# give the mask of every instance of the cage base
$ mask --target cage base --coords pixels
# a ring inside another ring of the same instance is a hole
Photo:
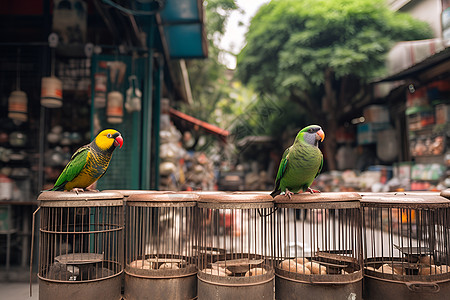
[[[197,277],[196,273],[188,276],[171,278],[154,278],[139,276],[134,276],[125,272],[124,299],[129,300],[136,300],[159,299],[164,300],[168,299],[179,300],[195,299],[197,296]]]
[[[76,300],[118,300],[122,299],[121,291],[122,281],[122,272],[112,277],[90,281],[82,282],[64,282],[50,281],[45,279],[39,278],[39,299],[42,300],[65,299]]]
[[[276,275],[275,280],[275,297],[277,300],[292,299],[303,299],[301,300],[309,299],[314,300],[319,299],[323,300],[346,299],[353,300],[362,299],[362,285],[363,281],[362,278],[359,280],[347,283],[305,283],[292,280]]]
[[[435,282],[437,281],[421,282],[403,282],[383,279],[364,275],[364,299],[369,300],[402,300],[417,299],[426,300],[445,299],[450,293],[450,280]]]
[[[231,299],[235,300],[249,300],[253,299],[257,300],[262,299],[274,299],[274,279],[257,283],[249,284],[230,284],[228,285],[220,283],[216,283],[203,280],[199,278],[198,283],[198,300],[227,300]]]

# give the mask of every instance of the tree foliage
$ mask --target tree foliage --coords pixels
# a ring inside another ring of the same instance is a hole
[[[217,104],[227,97],[230,92],[229,83],[226,77],[226,67],[219,62],[218,58],[221,51],[217,45],[224,33],[226,22],[231,12],[238,9],[234,0],[209,0],[204,3],[206,12],[205,22],[208,44],[208,58],[200,60],[195,60],[187,62],[194,103],[189,105],[183,104],[180,109],[193,116],[205,121],[217,124],[214,114]]]
[[[383,75],[385,71],[385,56],[396,41],[424,39],[432,37],[431,29],[425,22],[415,20],[409,15],[391,11],[381,0],[274,0],[262,7],[252,20],[246,38],[247,44],[238,56],[237,67],[237,74],[244,84],[251,84],[257,92],[274,94],[294,101],[302,105],[317,123],[321,124],[330,133],[336,128],[345,111],[344,107],[353,105],[369,95],[366,84],[375,78]],[[335,144],[334,137],[327,134],[329,167],[334,170],[335,164],[333,157]]]
[[[246,39],[247,44],[238,57],[238,74],[244,83],[252,83],[259,90],[269,92],[283,92],[291,88],[306,90],[325,83],[325,69],[333,68],[336,80],[347,75],[353,75],[367,81],[383,74],[385,55],[396,41],[430,38],[432,34],[427,24],[416,20],[406,14],[390,11],[380,0],[360,0],[356,1],[346,0],[275,0],[262,7],[252,20]]]

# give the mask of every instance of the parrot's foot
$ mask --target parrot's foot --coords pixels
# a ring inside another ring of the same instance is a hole
[[[73,188],[71,191],[71,192],[75,192],[78,196],[79,192],[84,192],[84,189],[82,188]]]
[[[94,192],[100,192],[98,189],[94,189],[86,188],[85,191]]]
[[[294,196],[294,193],[290,191],[287,189],[286,188],[285,195],[289,197],[290,200],[293,194]]]
[[[320,193],[320,191],[319,190],[315,190],[308,187],[307,191],[311,193],[312,194],[316,193]]]

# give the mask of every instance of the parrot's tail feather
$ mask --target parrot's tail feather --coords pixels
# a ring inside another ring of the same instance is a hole
[[[39,191],[39,194],[38,195],[42,194],[43,192],[52,191],[52,189],[45,189],[47,190],[43,190]]]
[[[274,198],[281,193],[281,190],[275,190],[271,192],[270,195]]]
[[[60,185],[62,186],[55,186],[52,188],[44,190],[41,190],[40,193],[47,191],[63,191],[64,189],[64,185]]]

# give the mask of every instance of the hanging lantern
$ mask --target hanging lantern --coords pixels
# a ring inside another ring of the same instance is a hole
[[[94,95],[94,104],[95,108],[101,108],[105,107],[106,103],[107,80],[107,77],[105,73],[96,73],[94,76],[95,80]]]
[[[8,117],[16,121],[23,122],[27,122],[27,97],[26,93],[20,90],[20,53],[22,49],[18,48],[17,58],[16,89],[16,90],[11,93],[8,99]]]
[[[130,87],[127,89],[126,94],[126,98],[125,107],[127,110],[127,112],[140,111],[141,111],[141,103],[142,93],[138,87],[138,81],[137,76],[133,75],[129,77]]]
[[[41,105],[48,108],[58,108],[62,106],[62,81],[55,77],[43,77],[41,83]]]
[[[108,93],[107,100],[107,109],[106,113],[107,117],[107,122],[115,124],[122,123],[123,117],[123,97],[121,93],[117,91],[113,91]]]
[[[27,121],[27,96],[25,92],[18,90],[16,90],[11,93],[8,99],[8,117],[14,120],[25,122]]]

